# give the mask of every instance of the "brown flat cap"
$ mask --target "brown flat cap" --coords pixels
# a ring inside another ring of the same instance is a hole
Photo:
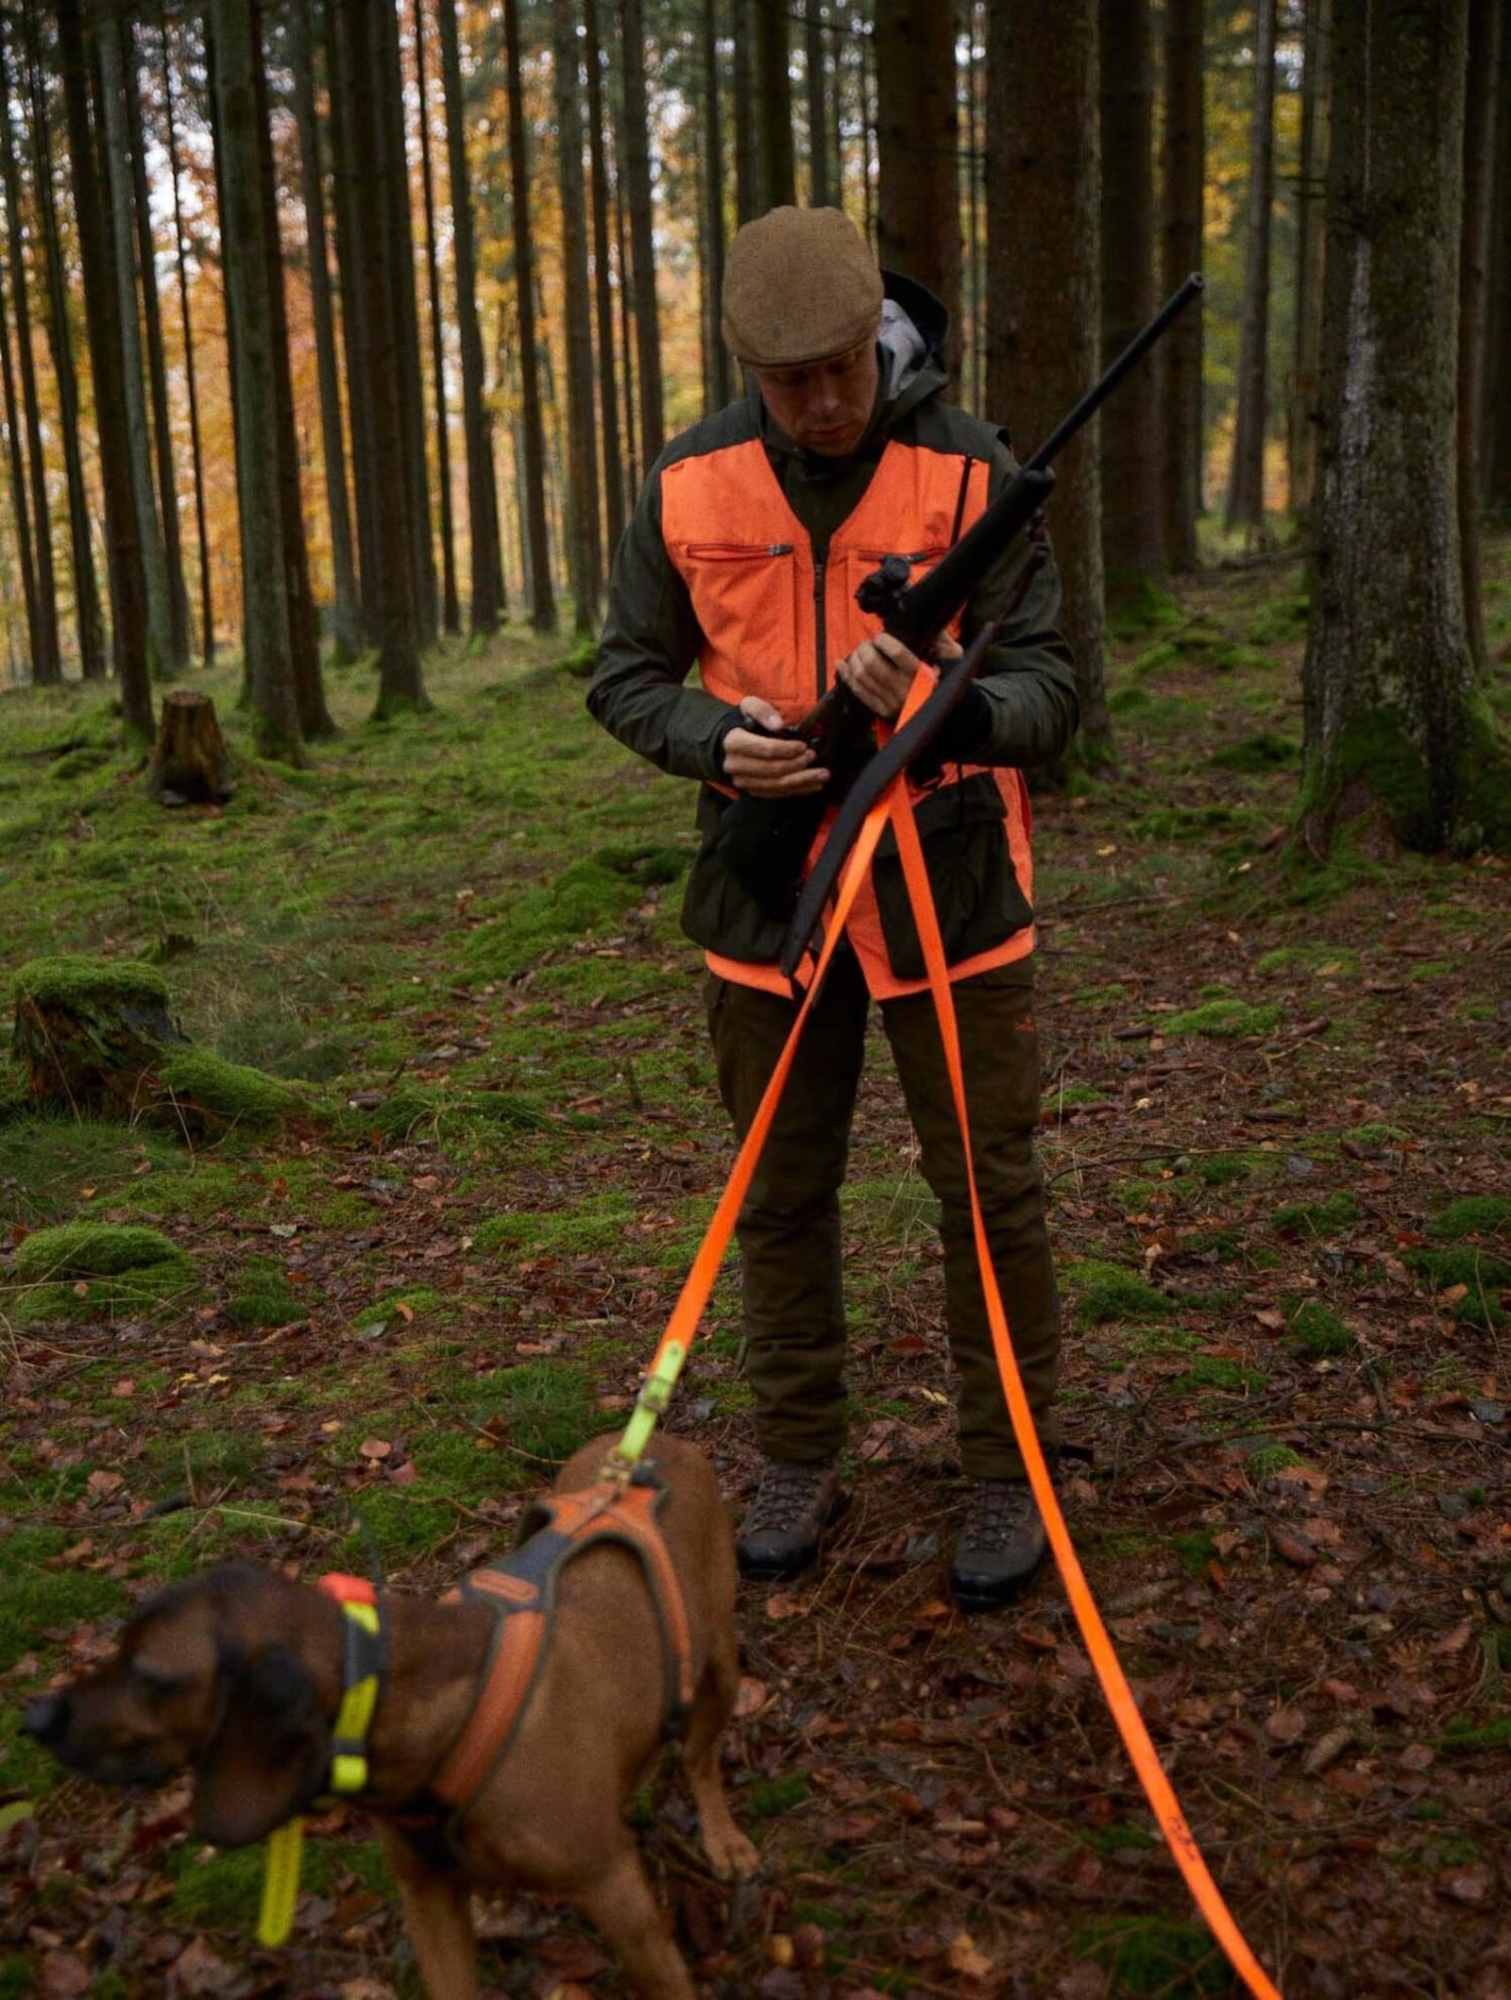
[[[741,227],[729,249],[722,294],[722,333],[735,358],[752,367],[799,367],[845,353],[876,333],[883,300],[883,281],[875,259],[856,226],[839,209],[780,206]]]

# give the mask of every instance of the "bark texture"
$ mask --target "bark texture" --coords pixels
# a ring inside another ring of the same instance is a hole
[[[1310,630],[1303,676],[1305,728],[1302,825],[1313,852],[1324,852],[1340,823],[1352,823],[1368,843],[1425,850],[1511,847],[1511,758],[1478,694],[1464,623],[1455,471],[1454,416],[1467,0],[1361,0],[1337,12],[1333,44],[1333,121],[1323,342],[1320,477]],[[1423,102],[1436,107],[1430,128],[1411,119]]]
[[[1300,520],[1307,518],[1313,502],[1316,465],[1316,414],[1320,352],[1325,179],[1328,147],[1328,89],[1326,72],[1330,0],[1304,0],[1301,152],[1296,204],[1296,245],[1293,366],[1288,405],[1289,496],[1292,513]]]
[[[423,0],[414,0],[413,35],[421,158],[422,195],[425,221],[425,259],[427,280],[441,549],[441,624],[445,633],[459,633],[461,624],[457,580],[443,325],[444,321],[436,236],[436,214],[428,95],[425,67],[425,33]]]
[[[1101,256],[1103,360],[1109,363],[1148,320],[1155,308],[1152,24],[1149,0],[1101,0],[1101,127],[1102,145]],[[1127,603],[1163,568],[1159,510],[1159,414],[1156,385],[1157,357],[1151,355],[1110,401],[1102,414],[1102,519],[1103,553],[1109,605]]]
[[[566,522],[574,604],[574,627],[581,637],[597,630],[602,564],[596,451],[594,444],[594,389],[580,93],[581,83],[573,0],[553,0],[554,58],[564,277],[567,411],[567,465]]]
[[[1264,459],[1268,387],[1269,261],[1273,199],[1273,130],[1276,0],[1258,0],[1253,105],[1251,118],[1244,284],[1233,454],[1226,519],[1229,530],[1241,526],[1258,533],[1264,528]]]
[[[756,214],[764,213],[775,206],[796,204],[796,181],[790,61],[790,29],[787,0],[750,0],[754,31],[754,57],[756,184]],[[921,11],[920,22],[933,14],[933,8]]]
[[[523,100],[520,0],[504,0],[509,118],[509,137],[522,414],[520,437],[532,626],[539,633],[556,630],[557,616],[552,585],[546,504],[544,436],[541,408],[534,289],[534,269],[528,139]]]
[[[1097,0],[1063,0],[1053,35],[1043,35],[1035,0],[1003,0],[989,12],[987,60],[988,410],[995,421],[1006,424],[1021,456],[1036,448],[1096,377],[1100,342]],[[1098,422],[1094,419],[1059,458],[1051,524],[1064,592],[1061,628],[1075,655],[1084,755],[1095,761],[1111,757],[1112,743],[1105,689]]]
[[[640,386],[640,426],[642,467],[647,470],[665,443],[660,327],[656,285],[652,195],[645,81],[646,46],[642,0],[620,0],[622,55],[624,160],[631,240],[636,331]]]
[[[951,6],[914,7],[909,0],[878,0],[873,33],[877,88],[877,135],[879,176],[878,255],[882,266],[923,283],[943,301],[952,319],[946,358],[952,371],[958,370],[960,351],[959,305],[961,250],[955,16]]]
[[[1166,96],[1163,145],[1162,290],[1166,296],[1202,264],[1205,178],[1205,128],[1203,82],[1203,0],[1166,0],[1164,58]],[[1203,365],[1203,303],[1199,300],[1179,318],[1162,344],[1163,379],[1162,520],[1164,561],[1170,570],[1188,572],[1198,567],[1196,521],[1202,509]]]
[[[1463,160],[1464,205],[1461,230],[1457,424],[1459,509],[1466,627],[1471,653],[1482,672],[1489,664],[1482,584],[1481,464],[1488,299],[1488,268],[1497,122],[1506,111],[1496,103],[1502,0],[1469,0],[1468,55]]]

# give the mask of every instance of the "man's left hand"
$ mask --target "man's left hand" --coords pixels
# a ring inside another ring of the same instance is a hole
[[[875,714],[890,721],[899,713],[921,662],[901,641],[884,632],[865,642],[835,666],[835,675]],[[959,657],[960,647],[946,634],[934,648],[941,662]]]

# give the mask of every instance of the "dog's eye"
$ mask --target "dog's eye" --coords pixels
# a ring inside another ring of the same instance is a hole
[[[190,1677],[179,1671],[146,1657],[133,1658],[130,1667],[131,1675],[151,1697],[159,1698],[182,1688]]]

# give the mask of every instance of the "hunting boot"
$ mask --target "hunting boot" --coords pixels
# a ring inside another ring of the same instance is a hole
[[[745,1578],[755,1581],[792,1580],[817,1559],[822,1532],[841,1501],[837,1463],[833,1458],[804,1464],[767,1459],[758,1488],[746,1512],[736,1544],[739,1569]]]
[[[951,1574],[951,1585],[956,1602],[967,1612],[994,1609],[1012,1602],[1035,1578],[1047,1552],[1047,1536],[1039,1508],[1026,1479],[978,1478],[973,1481]]]

